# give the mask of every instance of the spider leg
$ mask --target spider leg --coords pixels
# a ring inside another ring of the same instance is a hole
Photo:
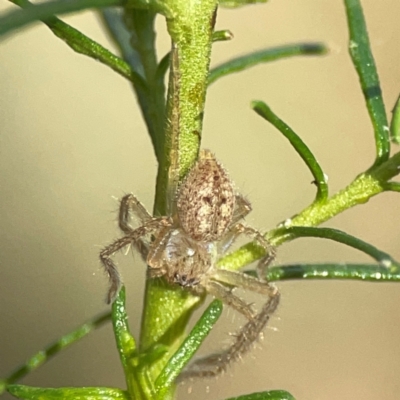
[[[118,251],[130,244],[134,244],[143,237],[143,236],[153,232],[158,229],[166,223],[165,218],[156,218],[158,219],[153,219],[147,222],[143,225],[131,231],[125,236],[115,241],[103,249],[100,253],[100,260],[108,275],[109,276],[110,286],[107,297],[107,303],[112,302],[121,287],[122,282],[121,277],[117,268],[111,257]]]
[[[152,217],[145,208],[133,194],[127,194],[122,198],[120,202],[119,215],[118,220],[120,229],[127,235],[131,234],[134,229],[130,226],[131,215],[131,211],[140,221],[142,225],[143,224],[151,220]],[[147,258],[148,252],[148,244],[141,239],[139,239],[133,244],[145,262]]]
[[[239,236],[243,233],[242,232],[234,228],[237,223],[247,215],[251,212],[252,208],[250,202],[241,195],[236,193],[235,198],[235,207],[231,223],[229,228],[227,232],[224,236],[218,243],[218,254],[224,254],[230,248],[237,238]]]
[[[271,263],[276,257],[276,250],[274,246],[266,239],[263,236],[259,231],[253,228],[247,226],[241,223],[238,223],[230,229],[236,234],[235,238],[237,238],[240,234],[244,234],[248,236],[253,238],[253,240],[257,241],[259,245],[263,247],[267,255],[261,258],[256,268],[258,278],[262,281],[266,282],[266,272],[268,267]]]
[[[177,379],[178,383],[187,380],[197,378],[214,377],[225,371],[229,365],[240,358],[251,349],[253,345],[261,335],[271,316],[279,305],[280,295],[278,291],[274,296],[269,298],[259,313],[242,327],[237,334],[233,335],[235,338],[235,342],[229,348],[222,352],[201,358],[188,367]]]
[[[241,299],[237,296],[232,293],[231,289],[225,286],[220,283],[215,281],[209,280],[204,286],[207,292],[215,297],[219,299],[239,312],[243,315],[250,321],[254,319],[255,313],[251,306],[246,303]]]
[[[231,226],[234,225],[242,219],[246,217],[252,210],[252,208],[250,202],[244,197],[240,194],[236,194],[235,197],[235,207],[231,223]]]
[[[267,295],[271,297],[274,297],[278,291],[276,287],[271,285],[268,283],[241,272],[232,271],[224,269],[216,269],[213,275],[213,279],[215,279],[226,284],[245,289],[264,295]]]

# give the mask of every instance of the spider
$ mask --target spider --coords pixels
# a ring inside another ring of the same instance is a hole
[[[170,216],[152,217],[134,195],[129,194],[120,199],[119,226],[125,235],[103,249],[100,254],[100,259],[109,277],[110,285],[107,297],[108,304],[113,301],[121,286],[121,277],[111,257],[118,251],[130,245],[134,246],[146,261],[150,278],[164,277],[168,283],[180,286],[196,295],[209,294],[219,299],[243,315],[248,321],[236,335],[235,342],[221,354],[213,355],[195,361],[182,375],[180,380],[201,376],[214,376],[225,370],[230,363],[248,351],[261,334],[271,315],[277,308],[280,296],[277,288],[269,284],[265,279],[265,270],[275,257],[275,250],[259,231],[240,222],[251,210],[251,204],[241,195],[236,193],[226,171],[209,150],[202,150],[197,161],[175,193]],[[217,268],[216,263],[219,257],[225,253],[238,237],[243,234],[249,236],[265,249],[266,254],[259,262],[257,267],[258,279],[240,272]],[[267,296],[267,300],[260,312],[256,313],[252,306],[233,293],[234,288],[241,288]],[[129,225],[131,211],[139,220],[141,225],[134,229]],[[153,238],[149,243],[144,240],[145,236]]]

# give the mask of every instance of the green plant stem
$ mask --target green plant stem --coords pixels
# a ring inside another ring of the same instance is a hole
[[[167,18],[167,26],[173,42],[170,59],[170,75],[167,100],[165,139],[163,151],[165,158],[160,160],[157,183],[154,215],[168,215],[169,197],[175,190],[178,183],[185,175],[197,158],[200,142],[203,114],[212,40],[213,22],[216,0],[184,0],[167,0],[163,3],[170,11],[174,18]],[[152,380],[156,379],[168,360],[184,339],[185,327],[192,312],[201,300],[177,288],[172,288],[164,283],[162,279],[147,280],[141,333],[140,350],[144,353],[156,343],[166,345],[170,351],[150,367],[149,373]]]
[[[330,219],[336,215],[356,205],[364,204],[372,197],[387,189],[385,187],[387,181],[399,173],[400,159],[400,153],[397,153],[384,163],[366,173],[359,175],[351,184],[328,199],[323,203],[314,203],[292,218],[287,220],[277,228],[268,232],[265,236],[273,245],[278,246],[285,242],[294,239],[284,228],[296,226],[316,226]],[[222,258],[217,265],[227,269],[237,270],[260,258],[264,253],[263,249],[253,243],[249,243],[236,251]]]
[[[0,395],[2,394],[6,386],[16,382],[35,370],[60,352],[76,342],[86,336],[94,330],[102,326],[111,320],[111,312],[107,312],[99,315],[81,326],[77,329],[63,336],[55,342],[50,345],[27,360],[25,364],[18,368],[5,378],[0,380]]]
[[[19,10],[10,12],[0,18],[0,35],[4,35],[4,34],[32,23],[38,20],[42,20],[59,14],[65,14],[91,8],[98,8],[123,4],[123,0],[70,0],[66,1],[60,0],[50,1],[37,5],[33,6],[26,10]]]

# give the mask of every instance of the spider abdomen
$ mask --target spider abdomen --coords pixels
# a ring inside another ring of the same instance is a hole
[[[235,196],[233,186],[226,171],[211,152],[207,150],[202,150],[199,159],[189,172],[186,178],[180,188],[177,201],[178,216],[182,227],[189,236],[197,241],[208,242],[219,241],[227,230],[232,219],[235,205]]]

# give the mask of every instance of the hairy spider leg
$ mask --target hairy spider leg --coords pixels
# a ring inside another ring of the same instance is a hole
[[[256,314],[252,307],[246,303],[240,298],[232,293],[232,289],[229,288],[218,282],[212,280],[208,280],[204,285],[204,287],[209,294],[219,299],[229,306],[233,308],[240,313],[245,316],[248,320],[252,320]]]
[[[227,349],[223,352],[204,357],[199,359],[189,366],[177,379],[177,383],[196,378],[214,377],[226,371],[230,364],[239,359],[250,350],[262,333],[270,318],[277,308],[280,300],[280,293],[277,291],[275,295],[269,298],[260,311],[256,316],[242,327],[237,334],[233,335],[235,339],[234,343]]]
[[[115,241],[103,249],[100,254],[100,259],[109,277],[110,285],[107,297],[107,304],[111,303],[115,298],[122,284],[121,276],[115,264],[111,258],[115,253],[130,244],[134,244],[145,235],[153,233],[162,226],[168,225],[168,219],[164,217],[152,219],[146,222],[141,226],[131,231],[125,236]]]
[[[266,255],[260,259],[257,265],[256,270],[258,278],[262,281],[266,282],[266,273],[269,265],[273,262],[276,257],[276,250],[274,246],[266,239],[263,236],[259,231],[253,228],[247,226],[241,223],[238,223],[231,229],[237,231],[237,235],[244,234],[248,236],[253,238],[254,241],[258,242],[259,245],[265,249]]]
[[[258,293],[264,295],[268,295],[269,297],[273,297],[277,295],[278,290],[275,286],[271,285],[267,282],[260,280],[244,273],[218,268],[213,275],[213,279],[217,280],[220,282],[234,286],[240,288]]]
[[[237,238],[242,233],[232,228],[239,222],[239,221],[247,216],[252,210],[250,202],[241,195],[236,193],[235,198],[235,206],[231,222],[227,232],[222,239],[218,242],[218,254],[224,254],[233,244]]]
[[[152,219],[151,215],[146,209],[140,201],[132,194],[127,194],[122,198],[120,202],[119,215],[118,219],[119,227],[126,235],[130,234],[134,229],[131,227],[130,222],[132,218],[131,213],[135,215],[139,220],[142,226],[146,222]],[[134,244],[134,246],[140,255],[143,261],[146,262],[148,254],[149,248],[148,243],[140,238]]]

